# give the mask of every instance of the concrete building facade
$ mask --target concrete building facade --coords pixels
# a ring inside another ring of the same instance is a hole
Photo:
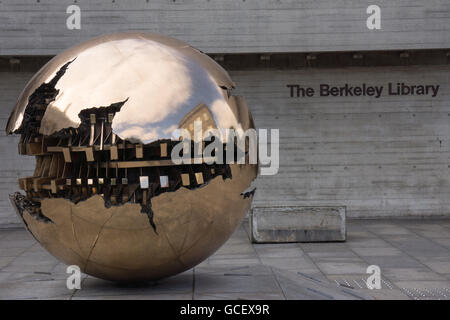
[[[280,128],[280,169],[276,176],[262,176],[257,180],[256,205],[346,206],[348,216],[364,218],[449,215],[450,174],[449,170],[450,140],[450,2],[442,0],[420,1],[415,0],[379,1],[381,29],[369,29],[367,22],[372,1],[340,0],[231,0],[227,1],[205,0],[107,1],[1,0],[0,8],[0,124],[5,127],[11,109],[25,84],[46,61],[66,48],[98,35],[121,31],[139,31],[158,32],[184,40],[213,57],[227,69],[236,84],[236,94],[244,95],[252,111],[257,128]],[[32,174],[34,159],[17,155],[18,137],[6,137],[3,130],[0,136],[0,226],[19,222],[9,203],[8,194],[18,189],[17,178]],[[80,29],[71,29],[66,26],[77,9],[80,9]]]

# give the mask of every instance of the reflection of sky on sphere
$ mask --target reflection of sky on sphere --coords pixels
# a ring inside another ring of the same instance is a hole
[[[138,139],[145,143],[164,138],[171,138],[172,132],[187,113],[203,102],[208,106],[218,127],[223,128],[238,127],[237,121],[224,96],[223,90],[206,69],[191,58],[176,49],[152,40],[140,38],[133,38],[100,43],[81,52],[69,66],[66,72],[56,85],[56,89],[60,90],[58,96],[49,105],[42,121],[43,126],[55,131],[80,124],[79,112],[84,109],[105,106],[129,99],[115,116],[113,122],[113,131],[123,139]],[[54,113],[65,116],[54,117]],[[42,132],[48,134],[53,132]]]

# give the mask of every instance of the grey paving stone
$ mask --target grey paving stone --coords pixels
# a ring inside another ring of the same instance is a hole
[[[389,225],[377,226],[371,225],[367,227],[369,231],[377,235],[383,235],[381,236],[388,235],[408,235],[412,234],[412,232],[406,228],[395,225]]]
[[[450,248],[450,237],[448,238],[435,238],[431,239],[434,240],[432,241],[440,245],[447,247],[449,250]]]
[[[35,240],[31,239],[26,239],[12,240],[2,239],[0,242],[0,248],[28,248],[32,246],[36,243]]]
[[[59,262],[55,259],[50,260],[46,259],[40,259],[32,260],[28,258],[23,257],[16,258],[4,268],[2,268],[2,271],[11,272],[50,272]]]
[[[49,281],[58,280],[54,278],[50,272],[17,272],[15,273],[10,273],[10,275],[6,281],[7,282],[28,282],[45,281]],[[61,279],[67,279],[67,277],[63,278]]]
[[[450,281],[420,281],[415,280],[411,281],[395,281],[393,282],[397,287],[401,289],[403,288],[414,289],[414,288],[418,289],[422,289],[445,288],[450,289]]]
[[[307,254],[313,261],[317,261],[322,259],[324,258],[328,258],[332,259],[335,258],[339,259],[344,258],[358,258],[358,255],[353,252],[348,248],[347,247],[347,251],[339,250],[341,251],[335,251],[315,252],[308,252]]]
[[[192,293],[193,283],[193,270],[188,271],[175,276],[155,282],[151,282],[135,284],[129,284],[119,283],[103,280],[88,276],[81,284],[81,289],[76,291],[74,297],[80,298],[83,297],[106,296],[144,295],[167,294]]]
[[[357,230],[364,230],[367,223],[367,219],[362,219],[348,218],[347,221],[347,229],[348,231]]]
[[[299,257],[293,258],[261,258],[261,263],[264,265],[281,269],[294,270],[317,269],[313,262],[309,258]]]
[[[2,283],[7,282],[8,278],[10,278],[13,273],[8,272],[4,272],[0,271],[0,283]]]
[[[23,248],[12,248],[9,247],[5,248],[0,248],[0,257],[16,257],[22,253],[27,249]]]
[[[242,266],[198,266],[194,268],[194,272],[197,276],[199,274],[220,275],[271,275],[273,270],[269,267],[259,264],[260,265]]]
[[[243,254],[254,254],[256,250],[252,247],[250,243],[246,243],[228,244],[227,242],[227,245],[223,246],[218,250],[215,252],[213,256],[220,255]]]
[[[297,246],[288,247],[284,247],[281,243],[276,245],[255,245],[254,247],[257,254],[260,258],[287,258],[302,257],[304,254],[303,250]]]
[[[413,229],[414,232],[420,236],[432,239],[437,238],[443,238],[450,237],[450,233],[448,229],[448,228],[441,227],[433,230],[423,230],[419,229],[417,230]]]
[[[195,294],[194,299],[197,300],[284,300],[286,299],[283,293],[209,293],[207,294]]]
[[[293,273],[288,271],[280,270],[276,270],[275,272],[278,281],[283,290],[283,292],[287,299],[298,300],[307,300],[311,299],[318,300],[360,300],[371,299],[371,297],[369,296],[351,289],[338,287],[331,283]]]
[[[35,242],[34,243],[34,244],[26,249],[26,252],[47,252],[39,243]]]
[[[1,240],[5,238],[8,234],[10,232],[14,230],[15,229],[5,228],[0,228],[0,243],[1,241]],[[1,223],[0,225],[1,227]]]
[[[379,238],[372,238],[358,237],[352,238],[350,235],[348,238],[347,245],[351,247],[363,247],[367,248],[382,247],[388,247],[391,245],[387,242]]]
[[[53,256],[49,253],[45,251],[31,251],[27,250],[17,256],[17,260],[18,259],[26,261],[31,261],[34,263],[43,263],[47,262],[49,263],[58,262],[58,260]]]
[[[72,300],[192,300],[192,293],[159,293],[155,292],[153,293],[138,294],[106,295],[101,295],[97,296],[93,295],[87,296],[78,296],[76,295],[72,297]]]
[[[72,296],[53,296],[51,297],[45,298],[45,300],[72,300]],[[20,299],[23,300],[43,300],[39,298],[28,298],[26,299]]]
[[[344,243],[328,243],[250,244],[245,223],[239,227],[230,240],[210,258],[186,273],[154,283],[124,286],[83,275],[82,289],[75,292],[66,289],[66,265],[57,261],[42,248],[24,229],[0,230],[0,298],[29,299],[70,299],[72,295],[74,299],[187,299],[283,299],[301,299],[305,298],[326,299],[334,295],[310,286],[305,279],[314,283],[318,280],[334,294],[334,289],[350,291],[343,297],[355,299],[366,293],[376,299],[416,299],[414,293],[428,300],[426,289],[437,297],[438,293],[431,290],[450,290],[450,274],[448,269],[450,265],[450,220],[437,220],[404,220],[360,221],[348,220],[348,240]],[[393,289],[385,290],[370,290],[362,288],[362,281],[358,280],[359,286],[352,280],[367,278],[366,269],[369,264],[380,264],[383,279],[390,283]],[[337,279],[345,279],[354,285],[354,289],[338,288],[333,281]],[[400,286],[417,289],[410,296]],[[196,291],[192,292],[194,275]],[[409,229],[410,233],[404,232],[404,228]]]
[[[1,240],[6,241],[25,240],[30,240],[34,241],[35,240],[33,236],[26,230],[25,229],[21,229],[14,232],[9,233]]]
[[[221,266],[234,266],[251,265],[255,265],[260,264],[260,260],[256,257],[240,258],[223,258],[217,257],[219,258],[209,259],[208,258],[207,265],[214,266],[214,265]]]
[[[363,263],[359,262],[355,263],[351,262],[319,262],[315,264],[320,268],[320,270],[326,274],[358,274],[365,273],[367,269],[368,265],[367,263]]]
[[[386,268],[392,268],[396,267],[401,268],[414,268],[423,267],[423,264],[419,261],[410,257],[405,255],[399,256],[370,256],[364,258],[366,262],[370,265],[378,265],[381,269]]]
[[[380,220],[376,219],[364,219],[360,220],[354,220],[355,224],[357,224],[360,226],[364,226],[367,230],[371,230],[373,228],[383,229],[384,228],[390,228],[394,226],[396,226],[397,222],[396,220],[392,220],[382,219]]]
[[[450,230],[444,226],[442,226],[438,224],[433,224],[423,223],[421,224],[415,224],[407,227],[410,229],[410,230],[419,235],[424,237],[431,238],[446,238],[450,237]]]
[[[368,291],[367,290],[361,291],[364,293],[368,295],[369,295],[376,300],[410,300],[410,297],[401,290],[399,289],[375,289]]]
[[[377,247],[373,248],[361,247],[352,247],[352,250],[358,255],[363,257],[378,256],[397,256],[402,255],[402,251],[393,247]]]
[[[348,245],[349,241],[345,242],[347,243],[302,243],[298,244],[303,251],[308,254],[312,252],[316,253],[317,252],[349,252],[349,248]]]
[[[316,263],[325,262],[339,262],[360,263],[364,263],[365,261],[361,258],[355,255],[353,256],[340,256],[342,257],[337,256],[333,256],[331,257],[329,256],[315,257],[311,259]]]
[[[282,293],[277,282],[272,274],[264,275],[222,275],[200,274],[196,274],[195,279],[195,294],[220,293]]]
[[[308,278],[314,281],[319,280],[322,282],[326,283],[329,282],[329,281],[325,275],[317,268],[313,269],[302,269],[301,271],[293,270],[286,270],[292,272],[302,277],[307,278]]]
[[[257,254],[254,252],[252,253],[241,253],[221,254],[215,254],[209,258],[209,261],[212,261],[213,264],[215,262],[212,260],[240,260],[238,261],[246,260],[250,261],[258,258]]]
[[[390,237],[389,241],[392,245],[410,255],[415,256],[429,257],[449,255],[450,253],[449,249],[434,242],[428,239],[417,236],[396,236],[394,237]]]
[[[362,227],[358,227],[358,228],[355,229],[355,228],[352,229],[347,232],[347,236],[351,236],[353,238],[376,238],[378,237],[366,229],[362,229]]]
[[[449,290],[446,288],[411,288],[404,288],[401,290],[411,298],[409,299],[420,300],[449,300]]]
[[[69,298],[72,294],[74,290],[69,290],[67,289],[65,280],[59,280],[55,281],[51,280],[52,281],[43,281],[21,282],[12,282],[0,283],[0,299],[44,299],[60,297],[65,297]]]
[[[15,258],[14,256],[7,256],[5,257],[0,257],[0,268],[3,272],[4,271],[3,269],[12,262]]]
[[[253,243],[251,244],[254,249],[257,250],[260,248],[261,248],[276,249],[274,248],[282,249],[299,248],[303,245],[312,244],[310,243],[267,243],[261,244],[257,243]]]
[[[428,268],[424,267],[414,268],[399,268],[396,267],[392,268],[382,268],[382,275],[388,277],[392,281],[402,281],[414,279],[417,280],[446,280],[446,277],[438,274],[434,272]]]
[[[447,261],[442,261],[430,260],[426,262],[422,262],[436,273],[445,274],[450,274],[450,257],[447,257]]]

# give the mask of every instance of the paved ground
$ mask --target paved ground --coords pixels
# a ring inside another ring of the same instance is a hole
[[[205,299],[355,299],[372,297],[376,299],[450,299],[450,220],[356,220],[348,222],[348,241],[343,243],[261,244],[251,244],[248,239],[247,224],[243,223],[228,242],[214,255],[194,269],[159,282],[140,285],[120,285],[84,275],[81,290],[67,290],[66,285],[66,266],[55,259],[42,249],[24,229],[0,229],[0,299]],[[382,275],[382,290],[368,290],[364,281],[369,276],[365,272],[368,265],[379,265]]]

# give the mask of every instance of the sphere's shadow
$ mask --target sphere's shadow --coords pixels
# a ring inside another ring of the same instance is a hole
[[[183,273],[173,276],[154,281],[143,281],[119,282],[104,280],[88,276],[82,281],[81,288],[75,295],[75,297],[85,298],[106,297],[111,297],[139,299],[162,299],[166,298],[183,299],[188,299],[192,296],[194,279],[192,269]]]

